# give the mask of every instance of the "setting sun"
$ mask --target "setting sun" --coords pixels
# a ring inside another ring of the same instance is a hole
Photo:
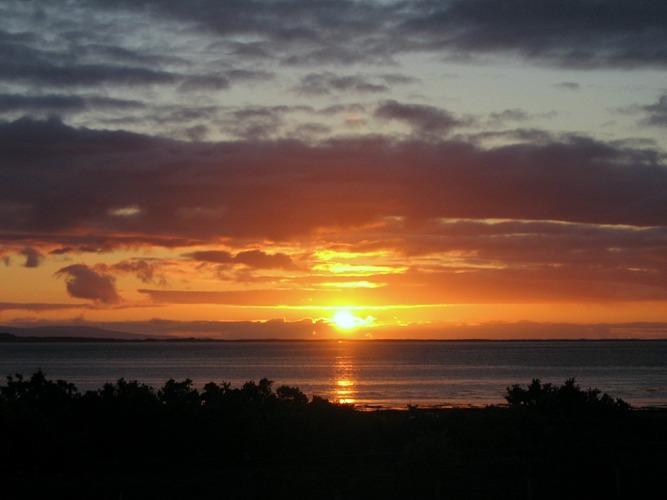
[[[348,311],[338,311],[334,316],[332,320],[335,325],[339,328],[345,330],[349,330],[361,326],[366,325],[367,321],[354,315]]]

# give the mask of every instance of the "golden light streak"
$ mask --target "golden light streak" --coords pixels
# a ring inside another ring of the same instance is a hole
[[[367,281],[354,281],[352,282],[327,282],[321,283],[321,287],[342,288],[377,288],[381,286],[381,285]]]
[[[319,271],[324,271],[339,274],[344,273],[353,276],[362,276],[376,274],[396,274],[403,273],[408,269],[407,266],[400,266],[394,267],[390,266],[360,265],[337,263],[323,263],[313,266],[313,269]]]

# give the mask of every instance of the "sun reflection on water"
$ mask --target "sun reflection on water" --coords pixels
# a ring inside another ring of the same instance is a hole
[[[350,355],[342,354],[336,357],[333,369],[333,379],[334,383],[333,392],[333,398],[335,402],[342,404],[356,404],[356,380],[354,360]]]

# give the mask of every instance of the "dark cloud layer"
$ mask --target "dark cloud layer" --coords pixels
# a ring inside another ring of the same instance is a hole
[[[448,2],[427,0],[417,3],[413,13],[402,25],[402,35],[423,48],[459,51],[463,53],[516,52],[527,58],[558,65],[582,68],[602,66],[630,67],[648,65],[664,67],[667,63],[667,4],[659,0],[641,0],[630,2],[623,0],[551,0],[536,2],[529,0],[455,0]]]
[[[21,120],[0,124],[1,183],[0,222],[3,236],[35,234],[67,247],[69,235],[87,233],[108,238],[130,238],[197,239],[247,237],[278,239],[304,235],[323,227],[354,227],[379,221],[388,216],[402,216],[414,221],[441,218],[507,218],[646,226],[667,224],[667,171],[658,151],[631,149],[576,136],[539,144],[528,143],[488,149],[457,141],[426,142],[415,140],[395,142],[380,138],[345,139],[314,146],[294,141],[267,142],[187,143],[126,133],[71,128],[58,121]],[[421,120],[419,113],[406,119]]]
[[[449,57],[481,53],[517,53],[527,59],[560,66],[605,67],[667,66],[667,6],[660,0],[606,0],[553,0],[538,2],[527,0],[470,0],[395,2],[358,2],[346,0],[309,1],[269,0],[171,2],[159,0],[146,0],[133,2],[70,2],[70,17],[39,4],[8,8],[22,22],[0,24],[0,81],[56,88],[78,88],[103,85],[139,86],[170,85],[188,89],[227,89],[232,80],[245,76],[267,78],[271,71],[249,67],[245,62],[251,53],[255,61],[279,60],[284,64],[319,65],[334,63],[389,63],[399,55],[420,51]],[[189,68],[180,55],[161,54],[149,48],[138,48],[130,43],[114,45],[107,40],[131,40],[138,26],[122,21],[130,16],[141,16],[143,28],[165,22],[165,29],[190,27],[192,23],[209,36],[209,46],[221,49],[222,58],[205,74]],[[359,81],[352,77],[323,76],[315,74],[301,85],[308,92],[322,92],[342,88],[370,92],[383,91],[382,85]]]
[[[667,6],[660,0],[613,0],[602,2],[595,0],[553,0],[538,2],[527,0],[469,0],[397,2],[354,2],[349,0],[303,1],[264,1],[222,2],[202,0],[193,5],[156,0],[143,2],[117,2],[113,7],[140,8],[150,4],[162,15],[177,19],[191,19],[219,35],[258,34],[270,43],[264,47],[273,56],[279,50],[288,55],[285,61],[299,64],[334,61],[344,63],[368,60],[384,60],[400,53],[414,51],[477,53],[506,51],[519,53],[527,58],[567,66],[615,66],[628,67],[644,65],[666,66],[667,62]]]

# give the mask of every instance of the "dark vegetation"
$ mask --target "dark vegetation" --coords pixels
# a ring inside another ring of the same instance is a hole
[[[190,381],[169,380],[158,391],[136,381],[119,380],[81,395],[71,382],[49,380],[40,370],[28,378],[10,375],[0,389],[0,443],[1,497],[9,499],[38,498],[286,499],[464,499],[649,498],[666,492],[667,415],[660,411],[637,411],[599,391],[580,389],[572,378],[559,386],[534,381],[525,388],[517,385],[507,388],[507,406],[475,409],[421,409],[363,412],[313,396],[310,400],[298,388],[282,386],[275,389],[267,378],[235,388],[226,383],[209,383],[199,392]]]

